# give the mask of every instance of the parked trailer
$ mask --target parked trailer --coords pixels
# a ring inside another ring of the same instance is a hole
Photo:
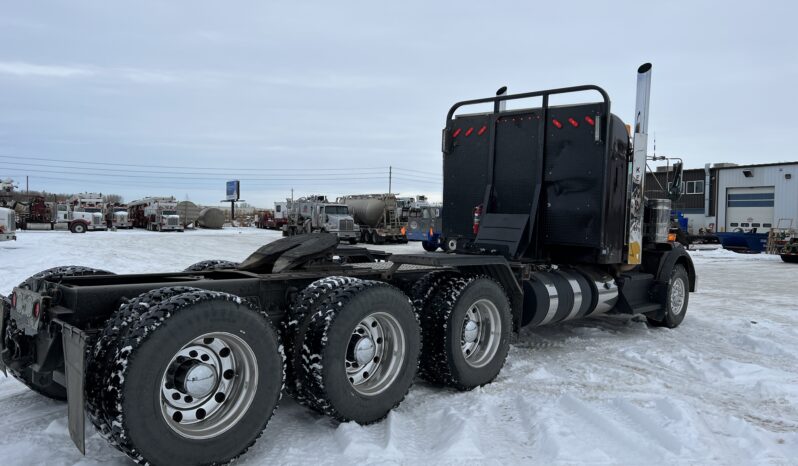
[[[197,225],[202,228],[211,229],[219,229],[223,228],[225,220],[225,214],[221,209],[214,207],[207,207],[200,210],[197,220]]]
[[[625,177],[635,165],[644,164],[647,111],[649,64],[639,68],[638,116],[632,152],[623,122],[611,113],[607,93],[593,85],[458,102],[450,111],[444,132],[444,218],[462,219],[470,231],[473,204],[466,201],[472,185],[451,183],[461,177],[484,182],[485,197],[474,239],[449,253],[389,254],[338,244],[338,238],[329,234],[297,235],[265,245],[240,264],[209,260],[175,273],[121,275],[80,267],[60,267],[42,272],[21,283],[3,303],[0,346],[2,367],[43,395],[67,400],[69,434],[83,452],[85,415],[112,444],[138,462],[157,464],[227,463],[244,453],[260,435],[277,405],[283,388],[303,405],[341,421],[378,422],[403,400],[417,374],[434,384],[465,391],[492,382],[504,364],[512,335],[521,328],[610,313],[645,316],[653,326],[676,327],[683,321],[696,280],[694,265],[682,246],[667,241],[668,214],[658,206],[643,237],[642,179]],[[586,106],[548,107],[550,95],[588,90],[600,92],[603,101]],[[543,98],[541,108],[503,111],[501,101],[530,97]],[[454,118],[454,112],[463,105],[495,103],[495,112]],[[494,149],[461,138],[481,131]],[[593,222],[582,222],[581,209],[588,209]],[[525,165],[509,170],[511,160]],[[528,137],[530,132],[545,136],[542,140]],[[446,231],[458,233],[456,222]]]
[[[360,226],[360,242],[374,244],[383,244],[387,242],[407,243],[406,230],[406,221],[403,221],[402,214],[403,209],[401,203],[394,194],[386,193],[384,194],[373,194],[349,195],[338,198],[339,203],[347,205],[355,221]]]

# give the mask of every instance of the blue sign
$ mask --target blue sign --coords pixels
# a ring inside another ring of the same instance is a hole
[[[231,201],[240,199],[240,180],[235,180],[233,181],[228,181],[226,184],[226,199]]]

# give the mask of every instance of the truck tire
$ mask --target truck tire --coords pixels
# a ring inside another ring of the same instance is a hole
[[[423,378],[435,384],[451,386],[460,390],[468,390],[490,383],[497,377],[505,362],[508,351],[512,324],[510,303],[502,287],[494,280],[485,276],[475,276],[465,277],[450,274],[440,282],[427,300],[420,314],[425,344],[421,357],[420,373]]]
[[[448,284],[450,280],[462,276],[458,273],[453,271],[443,270],[438,270],[426,274],[414,283],[413,283],[409,293],[415,310],[421,322],[423,323],[421,315],[424,312],[430,312],[430,309],[425,309],[430,301],[431,297],[439,290],[442,284]]]
[[[430,252],[434,252],[438,249],[438,245],[435,243],[430,242],[425,240],[426,241],[422,241],[422,246],[424,250]]]
[[[85,223],[81,222],[74,222],[70,224],[70,231],[73,233],[79,234],[86,233],[87,229],[87,225]]]
[[[382,282],[364,280],[339,287],[329,294],[308,318],[308,328],[302,340],[297,339],[295,348],[301,348],[301,365],[295,368],[299,389],[305,404],[318,412],[329,415],[342,422],[354,421],[360,424],[369,424],[381,420],[404,399],[416,375],[421,344],[420,328],[409,299],[397,288]]]
[[[665,317],[660,320],[656,318],[647,316],[647,319],[650,325],[657,327],[677,328],[684,319],[686,314],[689,298],[689,276],[684,266],[680,264],[676,264],[672,270],[664,300],[663,306],[665,311]]]
[[[115,351],[117,343],[127,337],[129,331],[139,319],[141,315],[157,305],[175,296],[185,293],[203,291],[198,288],[180,286],[160,288],[144,293],[121,305],[108,320],[94,345],[87,352],[85,379],[86,410],[90,420],[105,438],[111,439],[111,429],[113,420],[105,418],[103,409],[105,389],[105,381],[109,377],[108,372],[114,368],[117,356]]]
[[[284,359],[278,337],[267,317],[245,304],[240,298],[226,293],[198,290],[175,295],[149,308],[112,343],[112,364],[103,371],[100,386],[104,392],[100,400],[100,431],[105,433],[113,445],[137,462],[155,464],[225,464],[243,454],[260,436],[278,404],[284,378]]]
[[[34,290],[34,281],[42,279],[51,279],[57,277],[68,277],[98,275],[114,275],[113,273],[103,270],[79,266],[62,266],[44,270],[30,277],[18,285],[19,288],[23,288]],[[53,382],[44,385],[40,384],[35,384],[31,378],[25,373],[20,374],[10,370],[13,376],[34,391],[46,397],[58,400],[66,400],[67,396],[65,387]],[[7,302],[7,312],[10,312],[10,302]],[[5,329],[0,329],[0,335],[5,335]],[[3,322],[8,322],[7,317]]]
[[[315,312],[329,294],[341,287],[361,282],[359,278],[340,276],[321,278],[307,286],[296,298],[289,311],[289,317],[285,322],[282,330],[286,359],[286,391],[300,403],[306,404],[296,376],[296,368],[301,366],[301,346],[297,346],[297,341],[303,342],[308,326],[308,317],[311,313]]]
[[[386,238],[378,233],[379,232],[374,232],[372,237],[373,239],[373,244],[377,245],[381,245],[385,244],[386,240]]]
[[[200,272],[216,270],[227,270],[234,269],[238,267],[239,263],[225,260],[204,260],[191,265],[184,270],[184,272]]]
[[[350,245],[356,245],[358,242],[357,238],[350,238],[348,241]]]

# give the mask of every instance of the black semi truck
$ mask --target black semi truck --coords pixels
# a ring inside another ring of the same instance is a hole
[[[57,267],[33,276],[4,297],[0,323],[0,368],[43,395],[68,401],[69,433],[83,452],[86,417],[109,442],[137,462],[166,465],[227,463],[245,452],[263,432],[284,391],[308,407],[339,420],[367,424],[381,420],[402,401],[416,377],[465,391],[492,382],[504,365],[511,338],[522,328],[608,313],[645,315],[653,326],[676,327],[683,321],[696,280],[693,264],[682,246],[667,241],[668,216],[661,203],[643,200],[650,64],[638,69],[638,103],[632,140],[620,119],[611,113],[609,97],[599,86],[583,86],[459,102],[449,112],[443,134],[444,172],[444,232],[450,245],[448,253],[392,254],[339,244],[336,237],[321,233],[285,238],[263,246],[242,263],[206,261],[174,273],[123,275],[81,267]],[[551,95],[583,91],[597,91],[602,100],[587,105],[548,106]],[[505,101],[527,98],[542,100],[540,107],[507,111]],[[461,106],[492,103],[493,112],[455,115]]]

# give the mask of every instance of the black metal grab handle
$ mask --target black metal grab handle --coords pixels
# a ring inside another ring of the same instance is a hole
[[[502,95],[479,99],[463,101],[454,104],[450,109],[448,113],[446,122],[447,126],[454,116],[454,113],[460,108],[465,106],[489,103],[497,104],[503,101],[515,100],[527,98],[548,96],[558,94],[588,91],[595,91],[600,94],[606,107],[605,112],[609,112],[610,101],[609,96],[603,88],[595,85],[584,85],[580,86],[561,88],[509,95]],[[548,108],[547,98],[544,102],[543,108]]]

